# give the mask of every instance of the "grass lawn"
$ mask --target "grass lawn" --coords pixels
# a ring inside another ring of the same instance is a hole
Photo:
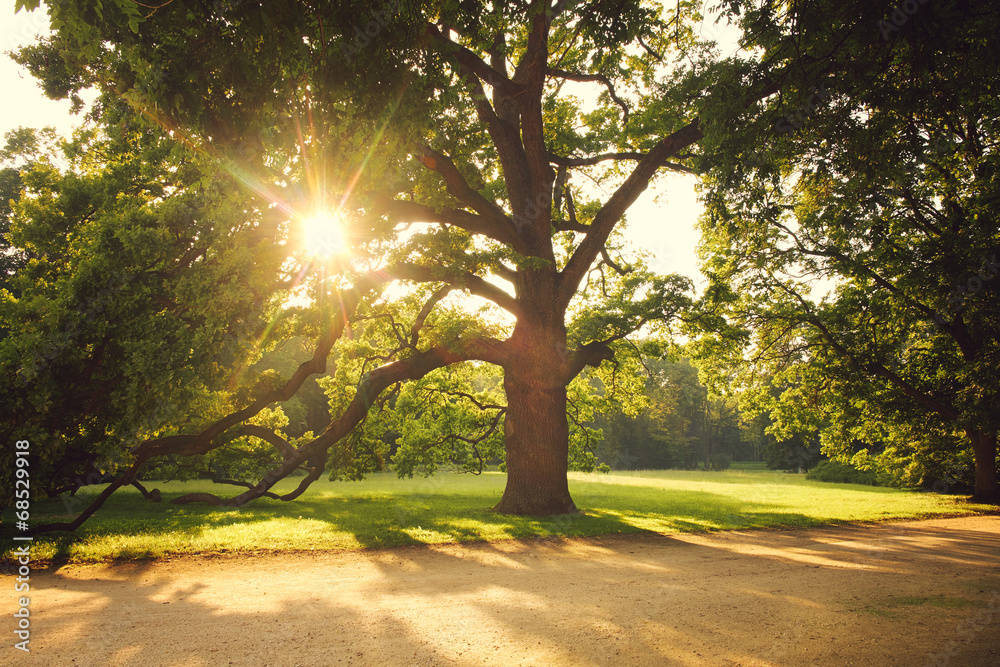
[[[479,476],[443,472],[431,478],[399,479],[392,473],[377,474],[362,482],[315,482],[302,497],[289,503],[263,498],[239,509],[149,502],[131,487],[118,491],[75,535],[39,536],[32,547],[32,558],[78,561],[156,557],[177,553],[372,548],[417,544],[555,536],[586,536],[616,533],[660,533],[783,526],[803,526],[850,521],[870,521],[986,511],[989,507],[963,503],[961,497],[808,481],[801,475],[751,469],[722,472],[654,471],[601,474],[570,473],[570,490],[582,514],[537,518],[496,515],[487,511],[500,499],[506,476],[489,472]],[[162,490],[164,501],[194,491],[238,493],[236,487],[223,488],[201,482],[146,483]],[[62,500],[33,504],[32,524],[72,518]],[[86,487],[77,496],[85,502],[94,497],[101,487]],[[285,480],[274,489],[278,493],[290,491],[299,480]]]

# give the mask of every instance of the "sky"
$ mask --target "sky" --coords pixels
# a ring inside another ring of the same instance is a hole
[[[0,109],[0,133],[4,134],[20,126],[37,127],[52,125],[62,132],[68,132],[79,123],[78,118],[70,115],[70,102],[66,100],[59,102],[52,101],[45,97],[32,77],[8,57],[8,52],[35,41],[37,34],[48,32],[48,16],[43,10],[28,12],[23,10],[15,15],[12,0],[7,0],[0,12],[0,23],[2,30],[0,37],[0,51],[4,52],[0,60],[0,89],[5,91],[5,103]]]
[[[700,282],[701,275],[697,267],[696,248],[698,242],[697,221],[702,209],[696,195],[696,178],[685,174],[668,174],[654,187],[648,188],[627,214],[625,232],[627,240],[636,247],[648,252],[651,268],[658,273],[680,273]],[[34,41],[37,35],[48,32],[48,18],[43,10],[14,13],[12,1],[8,0],[0,15],[2,30],[0,34],[0,81],[7,103],[0,107],[0,136],[20,126],[34,127],[53,126],[61,132],[68,133],[80,123],[79,117],[71,116],[69,100],[53,101],[46,98],[31,76],[8,57],[7,52]],[[706,21],[702,28],[709,36],[718,29]]]

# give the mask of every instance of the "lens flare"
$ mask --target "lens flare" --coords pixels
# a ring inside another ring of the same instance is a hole
[[[315,214],[302,219],[303,244],[305,252],[312,257],[321,258],[330,258],[343,255],[348,252],[348,245],[345,238],[343,222],[338,215],[323,212]]]

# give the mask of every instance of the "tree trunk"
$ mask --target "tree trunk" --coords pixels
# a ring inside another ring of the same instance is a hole
[[[509,341],[516,352],[505,368],[504,385],[508,405],[504,423],[507,476],[506,488],[500,501],[493,510],[500,513],[522,515],[547,515],[577,512],[568,489],[567,471],[568,467],[567,378],[566,334],[564,325],[556,323],[547,326],[519,323]]]
[[[971,430],[967,431],[973,445],[975,464],[975,480],[973,500],[976,502],[992,504],[1000,504],[1000,487],[998,487],[996,459],[997,455],[997,432]]]

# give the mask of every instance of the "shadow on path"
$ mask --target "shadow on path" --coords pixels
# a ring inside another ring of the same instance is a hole
[[[668,537],[652,535],[408,547],[352,553],[292,554],[288,556],[184,558],[109,566],[70,566],[31,575],[32,652],[26,657],[7,646],[2,663],[47,665],[607,665],[1000,665],[1000,517],[975,517],[877,525],[733,532]]]

